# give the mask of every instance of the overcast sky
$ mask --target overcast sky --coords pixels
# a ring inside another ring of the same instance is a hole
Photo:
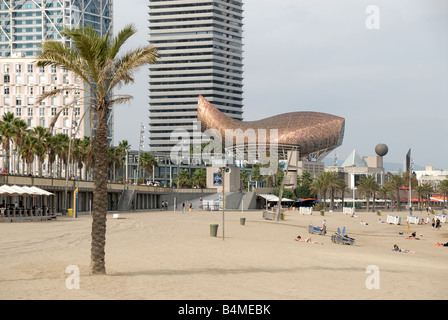
[[[330,154],[331,159],[337,152],[339,165],[355,149],[361,156],[375,155],[375,146],[379,143],[386,143],[390,149],[383,161],[402,163],[408,150],[412,148],[412,157],[416,165],[427,166],[448,170],[448,1],[444,0],[267,0],[244,0],[244,120],[256,120],[282,113],[297,111],[313,111],[329,113],[346,118],[346,126],[343,145]],[[115,107],[115,144],[127,138],[133,149],[138,149],[140,123],[148,124],[148,70],[144,69],[136,75],[136,83],[120,90],[134,96],[133,102]],[[148,0],[114,0],[114,28],[116,32],[129,23],[135,23],[139,31],[127,44],[128,49],[148,43]],[[365,10],[371,5],[375,6],[375,11]],[[149,149],[145,138],[145,152]]]

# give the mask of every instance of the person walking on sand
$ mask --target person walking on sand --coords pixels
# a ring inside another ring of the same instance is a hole
[[[182,213],[186,212],[185,211],[185,202],[182,202]]]
[[[322,228],[323,234],[326,234],[326,220],[324,219],[322,224]]]
[[[440,221],[438,218],[436,221],[435,227],[438,231],[439,230],[441,226]]]
[[[432,218],[431,225],[432,225],[432,229],[434,230],[435,224],[435,220],[436,219]]]

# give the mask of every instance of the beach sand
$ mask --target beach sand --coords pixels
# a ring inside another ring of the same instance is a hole
[[[325,216],[315,213],[311,215],[299,215],[297,211],[288,211],[284,221],[263,220],[261,211],[236,212],[225,211],[225,238],[222,237],[222,212],[191,211],[183,214],[179,211],[120,212],[120,220],[108,213],[106,256],[107,276],[89,276],[91,229],[91,216],[81,214],[77,219],[59,215],[56,221],[34,222],[0,223],[0,299],[149,299],[154,300],[241,299],[264,300],[337,299],[448,299],[448,247],[437,247],[435,242],[448,242],[448,224],[442,224],[441,230],[433,230],[430,225],[410,225],[411,232],[415,230],[420,240],[406,240],[406,219],[401,225],[379,224],[379,218],[386,222],[387,212],[379,216],[375,213],[360,212],[356,218],[339,212],[326,212]],[[312,239],[323,244],[296,242],[296,236],[309,237],[307,225],[320,226],[325,218],[327,225],[327,236],[311,235]],[[339,245],[331,242],[331,235],[345,226],[347,234],[356,239],[356,245]],[[67,281],[73,274],[68,266],[74,266],[80,270],[79,289],[67,289]],[[378,268],[377,289],[368,287],[370,272],[369,265]],[[416,253],[403,253],[391,251],[395,243],[402,249],[413,249]],[[210,237],[210,224],[219,224],[217,237]],[[246,225],[240,225],[240,217],[246,217]],[[416,212],[417,216],[426,217],[426,212]],[[406,211],[392,213],[406,217]]]

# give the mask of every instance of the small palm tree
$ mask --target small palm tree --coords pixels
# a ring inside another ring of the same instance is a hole
[[[398,209],[398,211],[401,211],[400,190],[404,185],[406,182],[406,180],[400,175],[392,175],[389,180],[390,185],[394,188],[396,194],[396,198]]]
[[[47,141],[49,135],[50,135],[46,128],[45,128],[41,126],[38,126],[33,129],[33,133],[36,138],[36,144],[34,147],[35,152],[38,159],[39,160],[38,173],[39,176],[42,176],[42,166],[47,155],[47,150],[48,146]]]
[[[93,200],[91,256],[90,273],[95,274],[106,274],[105,259],[106,229],[107,199],[107,183],[108,117],[114,104],[129,101],[132,97],[127,95],[123,96],[115,96],[112,91],[122,85],[134,82],[133,74],[141,67],[148,64],[157,62],[158,56],[157,50],[151,46],[142,47],[119,56],[118,53],[127,40],[136,33],[136,28],[132,25],[128,25],[119,32],[114,38],[108,33],[101,37],[93,28],[88,26],[73,30],[63,29],[61,34],[73,43],[73,48],[66,44],[68,42],[47,41],[42,44],[42,52],[37,58],[37,66],[54,66],[64,68],[72,72],[82,80],[87,88],[83,89],[90,98],[90,105],[95,114],[94,124],[96,131],[93,141],[95,169]],[[36,103],[38,103],[47,98],[59,95],[66,91],[74,92],[81,89],[74,87],[54,90],[41,96]]]
[[[383,198],[385,202],[385,208],[387,205],[387,200],[389,200],[392,196],[394,192],[394,188],[393,187],[390,183],[386,182],[385,184],[381,186],[378,192],[381,198]]]
[[[204,188],[206,185],[206,170],[204,169],[196,169],[193,173],[191,180],[192,181],[192,185],[193,187]]]
[[[12,122],[13,129],[14,133],[12,138],[18,155],[20,156],[20,149],[24,139],[27,133],[28,127],[27,123],[22,119],[18,118],[14,118]],[[20,171],[20,162],[18,158],[16,161],[16,172],[19,173]]]
[[[446,180],[441,181],[440,185],[438,187],[438,192],[439,192],[443,195],[444,199],[444,204],[445,208],[447,204],[446,202],[448,195],[448,179],[444,179]]]
[[[359,182],[358,187],[358,192],[366,198],[367,212],[369,212],[369,206],[371,196],[375,202],[375,195],[380,189],[379,185],[375,179],[376,178],[372,175],[368,175],[366,176],[362,176]]]
[[[190,176],[188,170],[184,169],[182,170],[180,170],[179,174],[175,176],[176,181],[179,188],[183,188],[191,185],[191,183]]]
[[[13,126],[14,114],[10,112],[6,112],[2,117],[0,121],[0,141],[2,145],[3,149],[5,153],[4,157],[5,161],[4,164],[4,168],[7,173],[10,173],[10,155],[11,157],[10,148],[11,140],[14,135],[14,128]]]
[[[150,177],[152,173],[153,172],[153,168],[158,166],[158,163],[156,158],[151,154],[147,152],[142,152],[140,156],[139,163],[139,164],[146,172]]]

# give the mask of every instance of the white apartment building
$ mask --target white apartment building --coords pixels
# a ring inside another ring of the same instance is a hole
[[[68,94],[44,102],[38,106],[34,103],[37,96],[45,90],[76,84],[82,86],[70,73],[50,67],[44,68],[36,68],[33,64],[33,58],[40,54],[42,41],[60,41],[70,46],[69,39],[64,38],[61,33],[63,27],[76,28],[87,25],[94,28],[100,35],[113,34],[113,0],[0,0],[0,116],[6,111],[14,112],[15,116],[25,119],[29,127],[42,126],[47,128],[58,108],[66,106],[75,99],[84,99],[82,91],[78,94]],[[69,134],[70,122],[77,122],[76,118],[71,120],[70,110],[64,110],[53,131]],[[113,141],[113,108],[108,117],[108,139],[110,145]],[[85,135],[90,136],[90,127],[85,126],[91,121],[87,118],[79,133],[81,137]],[[77,104],[74,109],[75,116],[83,115],[84,106]]]
[[[39,126],[48,128],[59,111],[62,111],[52,130],[52,134],[61,133],[66,134],[70,137],[80,138],[91,135],[89,118],[87,114],[85,120],[81,122],[81,118],[88,109],[89,104],[85,102],[86,94],[83,89],[84,83],[72,73],[66,70],[52,66],[42,67],[37,67],[34,58],[26,58],[19,57],[0,59],[0,117],[9,112],[13,113],[15,117],[23,119],[30,129]],[[65,93],[53,98],[48,98],[37,105],[36,101],[42,93],[70,87],[80,87],[79,91]]]

